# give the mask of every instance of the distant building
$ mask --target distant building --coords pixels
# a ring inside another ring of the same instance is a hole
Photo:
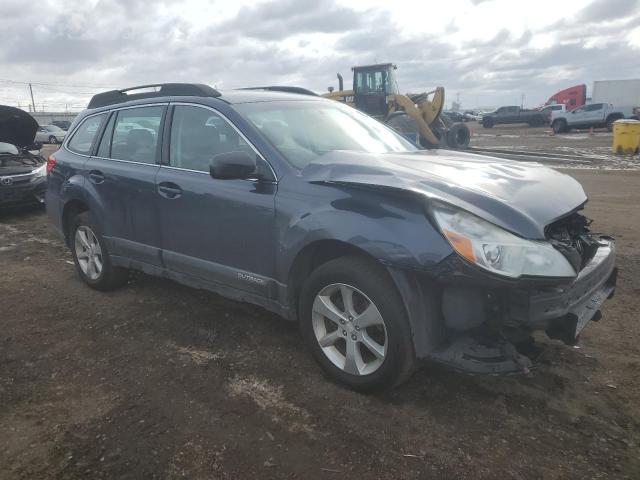
[[[67,121],[72,122],[78,113],[72,112],[30,112],[39,125],[48,125],[55,121]]]

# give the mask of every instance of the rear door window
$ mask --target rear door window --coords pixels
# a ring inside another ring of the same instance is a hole
[[[603,104],[592,104],[584,107],[584,111],[596,111],[602,109]]]
[[[93,143],[107,114],[96,115],[89,117],[83,121],[79,127],[77,128],[67,146],[67,148],[73,152],[81,154],[88,155],[91,153]]]
[[[143,163],[153,164],[156,160],[160,126],[164,109],[164,106],[147,106],[118,110],[112,137],[110,158]]]

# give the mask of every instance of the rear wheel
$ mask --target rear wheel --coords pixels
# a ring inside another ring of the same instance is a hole
[[[56,137],[54,136],[50,136],[49,139],[49,143],[52,144],[57,144],[58,142]]]
[[[94,289],[106,291],[114,289],[126,283],[128,273],[126,269],[115,267],[111,264],[106,245],[88,212],[83,212],[73,219],[70,229],[70,237],[71,249],[77,271],[84,282]]]
[[[313,355],[325,372],[332,378],[357,390],[367,392],[388,388],[399,384],[410,376],[415,362],[415,357],[410,330],[403,303],[394,285],[382,267],[373,261],[354,256],[349,256],[330,261],[316,269],[305,282],[300,298],[300,311],[301,332]]]
[[[613,130],[613,126],[614,122],[624,117],[616,116],[611,116],[613,117],[609,117],[606,121],[606,127],[609,132],[610,132]]]
[[[529,126],[532,127],[536,127],[544,125],[544,119],[541,117],[533,117],[529,122]]]

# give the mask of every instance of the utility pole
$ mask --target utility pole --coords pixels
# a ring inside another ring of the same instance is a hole
[[[33,93],[32,87],[31,83],[29,83],[29,87],[32,103],[33,108],[33,112],[37,111],[36,110],[36,108]]]
[[[524,105],[525,95],[523,92],[521,95],[521,109],[524,109]]]

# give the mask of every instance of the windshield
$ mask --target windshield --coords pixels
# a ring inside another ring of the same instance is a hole
[[[288,101],[283,102],[266,102],[239,104],[235,106],[252,124],[256,126],[289,163],[298,168],[302,169],[317,157],[336,150],[344,150],[375,153],[408,152],[416,151],[417,147],[378,121],[357,111],[353,108],[329,101]]]

